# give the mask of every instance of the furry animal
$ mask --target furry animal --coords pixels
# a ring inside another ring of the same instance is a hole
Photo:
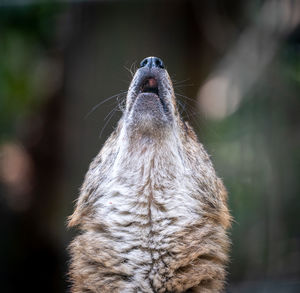
[[[128,92],[125,111],[116,128],[90,166],[85,178],[75,210],[69,221],[69,226],[79,226],[81,234],[74,239],[70,246],[71,259],[70,272],[73,293],[140,292],[220,292],[224,288],[225,268],[228,258],[229,241],[226,232],[230,224],[230,215],[226,204],[227,194],[222,182],[216,175],[209,157],[190,126],[180,118],[177,108],[172,83],[161,59],[154,57],[149,57],[143,60],[132,81]]]

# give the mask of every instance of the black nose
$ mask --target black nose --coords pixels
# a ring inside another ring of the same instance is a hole
[[[148,57],[144,59],[143,59],[141,63],[140,64],[140,68],[145,67],[146,67],[153,68],[151,67],[158,68],[163,68],[165,67],[163,62],[160,58],[156,57]]]

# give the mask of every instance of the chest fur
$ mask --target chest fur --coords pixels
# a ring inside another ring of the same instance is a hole
[[[191,196],[191,192],[184,183],[186,174],[178,169],[172,173],[164,173],[161,168],[157,169],[153,161],[148,168],[134,172],[124,170],[124,174],[116,174],[115,178],[106,184],[106,191],[98,201],[97,214],[107,228],[108,233],[103,234],[103,241],[108,241],[116,254],[122,259],[127,271],[146,292],[156,285],[162,286],[162,277],[178,259],[174,255],[178,246],[178,242],[181,231],[192,225],[199,217],[198,202]]]
[[[123,167],[115,166],[112,171],[113,177],[108,181],[104,182],[102,187],[103,193],[97,202],[97,214],[111,230],[115,237],[123,237],[128,244],[130,238],[144,246],[155,245],[159,248],[167,237],[171,236],[182,227],[193,221],[195,217],[199,217],[198,209],[199,207],[198,203],[192,195],[194,191],[184,183],[189,175],[189,171],[182,166],[178,166],[172,159],[164,162],[158,158],[151,158],[147,161],[143,160],[136,162],[133,157],[127,166],[122,161]]]
[[[73,273],[75,277],[80,272],[80,280],[84,280],[90,289],[93,283],[95,293],[100,287],[102,292],[181,292],[193,287],[214,275],[219,276],[223,278],[224,272],[222,265],[216,267],[215,262],[221,264],[227,259],[222,247],[227,247],[227,238],[221,226],[215,222],[217,218],[207,216],[216,209],[212,202],[208,203],[208,198],[214,199],[219,191],[214,189],[214,184],[208,184],[206,174],[211,172],[209,164],[206,168],[192,169],[177,148],[168,145],[167,151],[153,152],[151,148],[138,148],[139,152],[119,151],[116,156],[112,155],[113,160],[109,159],[91,167],[88,179],[89,185],[85,185],[85,190],[91,190],[94,196],[86,198],[93,207],[88,209],[87,231],[75,240],[72,247],[73,254],[80,257],[73,262]],[[77,269],[77,265],[84,268],[88,267],[93,274]],[[220,251],[220,255],[215,256],[216,251]]]

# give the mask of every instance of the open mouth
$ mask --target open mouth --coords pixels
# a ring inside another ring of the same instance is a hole
[[[147,78],[142,84],[140,93],[153,93],[159,96],[158,83],[156,79],[152,77],[151,78]]]
[[[157,95],[155,96],[159,99],[165,113],[168,112],[168,108],[162,96],[159,91],[159,85],[157,79],[156,79],[153,77],[148,77],[142,82],[139,93],[147,93]]]

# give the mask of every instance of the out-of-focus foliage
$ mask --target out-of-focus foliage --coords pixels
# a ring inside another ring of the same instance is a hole
[[[235,279],[252,279],[285,278],[297,280],[299,272],[299,220],[300,202],[299,198],[300,182],[297,178],[300,173],[300,159],[299,136],[300,118],[299,114],[300,102],[298,94],[300,90],[299,78],[300,74],[299,65],[300,57],[299,50],[290,44],[285,44],[259,82],[255,86],[244,98],[238,110],[232,115],[222,121],[206,123],[205,132],[202,136],[212,153],[219,171],[223,176],[229,192],[229,201],[234,220],[232,234],[233,245],[232,254],[231,276]],[[275,292],[276,288],[272,288],[270,283],[264,287],[267,292]],[[283,287],[284,292],[295,292],[297,287],[290,289]]]
[[[16,7],[0,7],[0,33],[1,37],[0,48],[0,86],[1,90],[0,95],[0,140],[13,134],[18,123],[22,123],[22,118],[36,109],[46,95],[45,88],[49,79],[45,56],[53,39],[55,31],[54,21],[58,11],[58,7],[51,5],[32,5],[34,6]]]

